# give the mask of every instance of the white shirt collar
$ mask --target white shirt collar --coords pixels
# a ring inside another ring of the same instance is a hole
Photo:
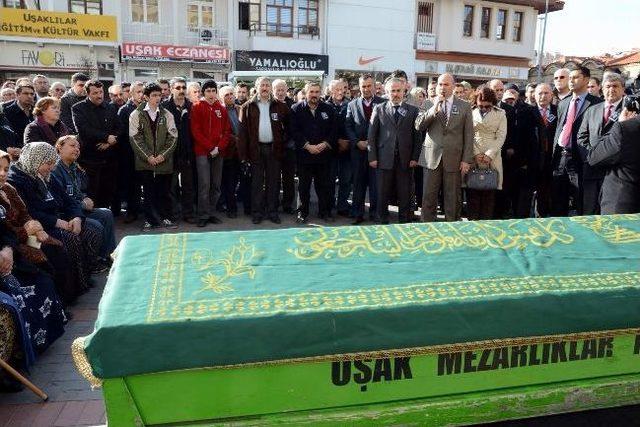
[[[144,108],[144,111],[148,112],[149,115],[154,122],[156,118],[159,110],[159,107],[154,110],[152,109],[148,103],[147,103]]]

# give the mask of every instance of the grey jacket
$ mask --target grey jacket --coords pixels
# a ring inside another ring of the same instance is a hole
[[[396,148],[399,156],[399,161],[401,169],[408,169],[411,160],[417,161],[420,150],[420,134],[416,129],[414,124],[419,112],[418,108],[403,101],[399,107],[399,120],[395,122],[393,106],[390,101],[375,105],[372,114],[368,134],[368,162],[378,161],[378,169],[393,170]]]
[[[419,165],[431,169],[436,169],[442,161],[445,172],[457,172],[460,168],[460,162],[472,163],[473,159],[474,130],[471,105],[454,97],[448,122],[442,111],[436,114],[436,105],[421,113],[415,121],[415,128],[426,133],[419,159]]]

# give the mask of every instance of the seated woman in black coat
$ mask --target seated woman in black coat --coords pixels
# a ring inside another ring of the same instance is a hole
[[[53,97],[45,97],[38,100],[33,111],[35,118],[25,129],[24,136],[24,144],[40,141],[45,141],[54,146],[59,137],[69,134],[68,129],[60,119],[60,101]]]
[[[34,142],[24,146],[18,161],[10,167],[9,175],[7,180],[17,191],[24,202],[31,217],[40,222],[47,233],[62,242],[67,253],[75,279],[78,294],[84,292],[89,285],[89,274],[97,262],[97,255],[102,243],[102,235],[85,222],[81,206],[60,187],[57,180],[50,179],[51,172],[54,167],[58,157],[54,147],[45,142]]]

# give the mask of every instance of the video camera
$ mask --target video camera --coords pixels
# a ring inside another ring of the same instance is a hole
[[[627,111],[632,112],[640,113],[640,93],[637,93],[633,95],[626,95],[623,101],[623,106]]]

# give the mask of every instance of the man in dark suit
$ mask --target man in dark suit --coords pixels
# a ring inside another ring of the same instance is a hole
[[[418,158],[420,150],[420,141],[419,134],[414,125],[420,109],[409,104],[404,101],[406,84],[401,78],[390,78],[385,85],[389,101],[376,105],[373,109],[368,135],[369,165],[373,168],[378,170],[378,211],[379,221],[383,224],[389,224],[389,201],[395,185],[399,211],[399,223],[411,222],[411,172],[418,164]]]
[[[601,188],[607,169],[589,166],[586,155],[589,148],[594,148],[602,137],[608,134],[622,112],[625,81],[621,75],[614,73],[606,73],[602,85],[605,101],[590,108],[586,111],[578,133],[578,143],[584,159],[583,166],[582,180],[583,196],[583,215],[595,215],[600,213],[599,201]]]
[[[437,95],[433,107],[419,115],[415,124],[416,129],[426,133],[419,159],[419,165],[423,167],[423,181],[422,222],[432,222],[436,220],[436,212],[438,201],[438,193],[442,190],[444,202],[445,221],[456,221],[460,219],[462,203],[461,193],[462,177],[467,174],[473,161],[473,153],[474,133],[471,107],[469,103],[456,98],[453,94],[455,80],[451,74],[445,73],[438,78]]]
[[[332,150],[337,150],[336,123],[334,109],[326,103],[320,101],[320,85],[316,82],[309,82],[305,87],[306,99],[294,105],[291,110],[291,134],[295,142],[297,151],[299,184],[298,189],[300,204],[297,223],[306,223],[309,214],[310,194],[310,188],[313,181],[318,200],[320,218],[328,222],[334,221],[331,211],[328,188],[330,184],[329,171]]]
[[[29,84],[17,85],[16,90],[17,97],[15,101],[3,110],[6,118],[9,122],[18,139],[19,148],[23,146],[23,139],[26,126],[34,120],[33,109],[35,102],[35,91],[33,85]],[[13,153],[8,153],[13,156]]]
[[[558,107],[558,125],[555,136],[552,163],[553,176],[552,187],[552,216],[568,216],[571,205],[578,215],[583,213],[582,198],[582,167],[585,159],[586,151],[577,144],[577,135],[584,117],[585,112],[592,106],[603,101],[587,93],[587,85],[590,78],[590,70],[585,67],[580,67],[570,72],[569,84],[572,94],[561,101]]]
[[[554,95],[551,86],[545,83],[536,86],[535,95],[537,117],[542,129],[539,136],[540,144],[540,161],[538,171],[539,176],[536,185],[536,192],[537,208],[538,214],[542,217],[548,217],[550,214],[551,196],[552,174],[552,154],[555,136],[558,120],[557,106],[552,103]]]
[[[596,167],[606,167],[607,171],[602,187],[601,200],[601,214],[625,214],[640,213],[640,144],[640,116],[625,109],[620,115],[617,123],[612,126],[610,132],[600,140],[596,146],[591,148],[587,157],[590,165]]]
[[[507,196],[512,193],[512,189],[516,184],[516,169],[514,159],[516,139],[516,108],[502,100],[505,90],[504,83],[498,79],[490,80],[488,85],[496,94],[496,98],[499,100],[498,107],[504,110],[507,120],[507,135],[501,150],[501,154],[503,165],[503,190],[496,193],[496,203],[494,215],[495,219],[502,219],[511,218],[513,210],[511,204],[511,198]]]
[[[368,159],[368,135],[369,125],[373,110],[376,104],[384,103],[384,99],[374,95],[374,80],[370,74],[362,74],[359,79],[359,85],[361,96],[351,101],[348,105],[345,126],[346,135],[350,143],[353,177],[353,198],[352,209],[355,220],[354,225],[364,222],[364,207],[367,190],[369,187],[369,219],[374,221],[377,207],[376,169],[370,167]]]

